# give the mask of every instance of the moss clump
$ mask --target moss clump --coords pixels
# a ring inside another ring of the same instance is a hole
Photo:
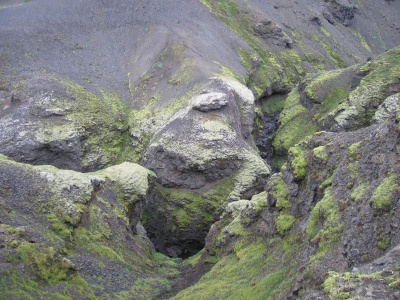
[[[361,144],[361,140],[360,142],[355,143],[349,146],[349,159],[350,161],[359,160],[361,157],[360,148]]]
[[[308,164],[305,151],[299,146],[295,146],[289,149],[289,154],[291,157],[291,162],[290,162],[293,172],[295,179],[295,180],[299,180],[303,179],[306,175],[306,168]]]
[[[396,190],[398,190],[398,179],[396,175],[391,175],[383,180],[379,186],[376,189],[370,200],[370,201],[373,205],[374,208],[382,210],[387,210],[391,208],[393,195]]]
[[[71,299],[97,299],[87,283],[76,273],[69,275],[67,280],[60,281],[56,283],[57,288],[57,292],[40,282],[25,278],[25,275],[14,269],[1,272],[0,281],[1,299],[24,299],[28,300],[45,299],[70,300]]]
[[[332,185],[333,179],[333,175],[324,180],[320,186],[319,185],[319,189],[324,190],[328,187]]]
[[[367,187],[365,183],[361,183],[355,188],[354,188],[350,196],[350,199],[355,201],[358,202],[363,200],[363,197],[367,189]]]
[[[52,248],[47,248],[38,246],[40,245],[29,243],[23,243],[17,248],[17,252],[23,262],[27,263],[29,265],[33,266],[39,277],[43,280],[50,283],[54,283],[61,280],[65,280],[67,277],[67,271],[72,268],[74,268],[72,264],[69,260],[63,258]]]
[[[268,196],[273,198],[276,202],[275,207],[279,208],[284,210],[290,208],[292,205],[288,199],[287,190],[285,183],[282,178],[282,174],[280,173],[279,173],[272,175],[268,183],[269,191],[269,195]]]
[[[310,240],[319,242],[319,255],[330,249],[330,244],[338,240],[338,235],[343,227],[343,225],[340,221],[340,214],[338,205],[336,201],[331,194],[331,188],[327,188],[325,191],[324,197],[317,203],[310,213],[310,217],[307,226],[306,232]]]
[[[377,244],[378,248],[384,251],[388,249],[392,242],[391,239],[387,238],[386,238],[381,237],[377,239]]]
[[[332,274],[334,273],[329,273],[330,275],[324,282],[323,284],[324,292],[329,295],[332,291],[336,283],[336,277]]]
[[[327,161],[329,156],[328,157],[328,153],[326,153],[326,148],[324,146],[320,146],[313,149],[313,154],[315,157],[320,159],[324,161]]]
[[[286,213],[280,213],[276,219],[276,226],[279,234],[283,236],[284,235],[285,235],[288,230],[291,229],[296,220],[296,219],[293,215]]]

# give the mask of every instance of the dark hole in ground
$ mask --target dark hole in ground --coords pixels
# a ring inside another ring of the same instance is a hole
[[[203,248],[205,244],[199,241],[195,240],[185,241],[184,243],[177,245],[171,245],[165,244],[161,242],[152,234],[148,233],[149,238],[154,246],[156,251],[170,257],[177,258],[185,259],[190,257],[198,253]]]

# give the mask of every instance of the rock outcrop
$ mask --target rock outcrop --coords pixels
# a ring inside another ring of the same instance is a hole
[[[390,261],[385,267],[374,261],[399,244],[400,236],[397,228],[399,221],[399,149],[400,136],[397,123],[393,119],[388,122],[347,133],[319,133],[307,138],[289,150],[289,158],[281,173],[274,174],[267,184],[266,192],[256,195],[250,200],[240,200],[228,205],[219,221],[211,227],[204,250],[199,258],[197,268],[207,262],[217,262],[212,268],[198,283],[177,295],[174,299],[197,299],[201,293],[204,298],[223,297],[228,293],[233,297],[296,299],[324,298],[324,291],[334,299],[339,299],[341,295],[365,297],[400,295],[397,290],[399,275],[397,267],[400,262],[396,250],[384,261]],[[359,283],[358,288],[349,289],[350,282]]]
[[[201,88],[201,94],[195,96],[187,102],[187,106],[177,111],[170,119],[168,124],[152,139],[144,156],[143,165],[157,173],[158,192],[151,196],[148,202],[147,215],[145,226],[153,238],[159,243],[165,244],[167,248],[179,249],[178,253],[198,251],[202,246],[207,231],[212,222],[216,220],[225,204],[246,197],[250,197],[262,189],[270,170],[258,155],[251,135],[254,109],[254,96],[246,87],[235,81],[213,77],[209,82]],[[198,245],[192,250],[190,244]]]
[[[397,248],[400,243],[398,231],[399,168],[399,52],[400,28],[398,24],[399,1],[374,0],[266,1],[252,0],[98,1],[34,0],[7,0],[0,3],[0,288],[3,298],[87,299],[218,298],[306,299],[315,298],[398,297],[399,278]]]
[[[135,285],[139,290],[144,280],[158,285],[162,280],[166,289],[168,284],[164,279],[152,277],[159,263],[168,263],[166,259],[160,258],[159,262],[155,264],[154,249],[140,222],[142,208],[154,178],[154,174],[141,166],[128,163],[118,165],[93,173],[80,173],[68,170],[61,170],[51,166],[33,166],[15,162],[1,155],[0,160],[0,265],[2,297],[13,299],[28,296],[33,297],[54,298],[67,297],[72,299],[93,298],[103,296],[116,297],[120,295],[128,296],[136,292],[131,290]]]

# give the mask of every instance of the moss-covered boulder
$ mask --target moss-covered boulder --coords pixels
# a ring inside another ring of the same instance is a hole
[[[12,89],[12,101],[0,113],[0,134],[2,142],[0,148],[0,153],[7,155],[17,161],[38,165],[49,164],[60,168],[80,171],[92,171],[125,161],[135,161],[133,149],[128,140],[128,124],[125,104],[117,95],[98,90],[94,93],[87,91],[83,86],[51,76],[40,76],[16,83]]]
[[[145,225],[156,244],[165,245],[159,249],[168,248],[171,253],[191,253],[204,245],[204,239],[209,227],[217,218],[225,204],[244,197],[248,198],[262,189],[271,170],[258,155],[251,135],[254,106],[254,97],[250,90],[238,82],[230,79],[213,78],[200,89],[200,93],[195,95],[171,117],[167,124],[151,140],[147,151],[144,156],[143,165],[157,173],[157,191],[148,200]],[[225,104],[211,106],[212,101]],[[197,245],[193,250],[189,244]]]

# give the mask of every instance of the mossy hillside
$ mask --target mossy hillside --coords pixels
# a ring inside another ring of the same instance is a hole
[[[264,255],[267,251],[266,246],[261,242],[256,242],[252,244],[243,246],[233,254],[224,257],[219,260],[208,273],[201,278],[199,282],[187,289],[177,294],[173,299],[207,299],[223,298],[224,299],[249,299],[250,296],[253,299],[268,299],[275,290],[281,285],[285,278],[285,269],[268,274],[259,269],[260,264],[264,259]]]
[[[292,205],[289,200],[288,197],[288,191],[285,182],[284,182],[282,177],[282,173],[274,173],[270,178],[267,183],[266,189],[268,192],[268,201],[279,209],[284,210],[289,209]]]
[[[75,269],[75,267],[72,262],[67,259],[63,258],[52,248],[42,248],[38,245],[31,243],[21,243],[16,250],[19,256],[24,263],[31,264],[41,279],[47,282],[52,283],[62,280],[66,280],[68,270]]]
[[[325,294],[332,299],[355,299],[360,298],[362,294],[366,294],[369,292],[373,294],[379,293],[384,298],[389,297],[394,294],[399,287],[399,279],[400,275],[398,269],[390,269],[383,271],[378,271],[369,273],[359,272],[355,273],[345,272],[343,273],[331,271],[323,284]]]
[[[50,299],[65,300],[81,298],[88,299],[97,299],[93,291],[89,286],[87,282],[85,281],[77,274],[70,275],[67,280],[61,281],[50,287],[35,279],[35,280],[25,274],[21,274],[19,270],[11,269],[1,273],[0,279],[0,285],[4,299],[27,299],[31,300],[43,298],[44,299]]]
[[[381,55],[364,65],[352,67],[340,70],[335,70],[307,76],[298,87],[289,94],[279,120],[280,125],[274,136],[273,145],[276,151],[284,153],[291,147],[307,136],[319,130],[333,129],[338,130],[353,130],[369,124],[372,120],[376,110],[390,94],[390,90],[397,86],[399,73],[398,66],[399,49],[395,48]],[[360,83],[354,87],[353,81],[359,77]]]
[[[276,221],[276,226],[279,234],[283,236],[287,233],[287,231],[291,229],[294,224],[296,220],[296,218],[292,215],[288,213],[281,213],[277,216]]]
[[[207,239],[206,249],[197,261],[197,266],[212,261],[214,265],[208,273],[201,278],[199,282],[178,294],[172,299],[212,299],[216,298],[231,299],[273,299],[283,295],[291,285],[297,264],[297,259],[292,259],[301,253],[303,239],[297,233],[289,231],[295,221],[294,217],[287,213],[282,214],[282,217],[277,216],[280,234],[286,238],[276,238],[272,235],[278,232],[274,225],[270,228],[258,218],[262,213],[267,220],[275,217],[268,215],[264,215],[269,206],[267,199],[267,193],[263,192],[255,196],[250,200],[240,200],[228,204],[219,221],[213,226]],[[258,230],[258,234],[254,235],[254,230]]]
[[[267,50],[261,38],[256,35],[254,31],[254,19],[252,15],[244,11],[249,9],[242,7],[234,1],[214,1],[202,0],[201,2],[208,7],[213,14],[214,14],[251,47],[251,51],[243,49],[238,49],[238,54],[242,61],[243,66],[247,69],[248,73],[247,85],[252,88],[256,95],[260,96],[270,89],[275,89],[278,91],[289,90],[300,77],[305,74],[301,58],[295,50],[291,49],[286,49],[276,54],[272,51]]]
[[[273,139],[273,145],[275,149],[281,153],[286,153],[290,147],[299,142],[307,136],[312,134],[329,126],[333,115],[340,103],[346,102],[351,89],[349,82],[347,82],[357,68],[351,67],[346,69],[329,71],[313,75],[309,75],[302,80],[297,89],[293,89],[288,96],[283,109],[280,115],[278,128]]]
[[[383,210],[376,210],[369,202],[374,192],[385,180],[398,171],[397,163],[392,163],[396,156],[391,147],[397,144],[396,124],[391,125],[390,130],[381,125],[350,133],[333,133],[323,132],[313,135],[293,148],[298,148],[298,157],[304,158],[307,163],[306,176],[299,182],[294,178],[295,168],[290,164],[296,156],[289,157],[288,166],[280,173],[272,175],[267,184],[267,192],[256,196],[263,204],[257,214],[252,207],[252,201],[240,200],[229,204],[218,222],[213,225],[207,238],[207,244],[201,258],[197,260],[197,267],[203,263],[211,261],[215,263],[209,273],[195,285],[180,293],[177,297],[200,297],[206,295],[205,299],[212,299],[210,289],[221,290],[220,298],[241,298],[243,294],[236,291],[242,288],[246,291],[247,277],[242,278],[243,285],[232,286],[222,274],[245,262],[236,259],[237,253],[248,246],[260,241],[264,244],[267,250],[260,266],[252,270],[252,274],[274,274],[277,270],[291,270],[298,277],[295,281],[291,272],[287,271],[281,285],[273,293],[266,296],[262,294],[250,294],[256,299],[285,299],[293,295],[293,290],[300,295],[309,295],[313,292],[321,292],[323,282],[327,279],[329,270],[343,272],[354,266],[358,267],[363,264],[369,262],[394,245],[394,240],[398,241],[398,234],[389,229],[396,214],[392,201],[390,212]],[[290,204],[277,208],[275,199],[281,196]],[[381,132],[385,132],[386,139],[382,139]],[[329,154],[328,160],[324,161],[325,153]],[[223,294],[224,290],[230,290],[231,294]],[[360,226],[351,226],[355,220]],[[332,280],[328,285],[332,286],[336,284]],[[235,282],[239,275],[234,275]],[[397,285],[394,279],[392,286]]]
[[[169,281],[179,275],[176,264],[167,257],[154,257],[154,251],[144,232],[136,223],[132,223],[132,205],[142,201],[147,192],[152,173],[142,167],[127,163],[93,173],[83,174],[73,171],[59,170],[51,166],[31,166],[13,162],[3,157],[0,162],[3,172],[11,168],[13,174],[27,186],[18,193],[19,201],[9,203],[14,210],[7,218],[10,223],[35,224],[34,244],[26,241],[33,232],[28,226],[21,227],[6,226],[6,230],[11,235],[6,247],[9,262],[13,264],[10,273],[4,274],[0,284],[9,285],[3,289],[5,294],[35,299],[40,296],[56,299],[67,299],[94,298],[93,293],[113,298],[122,290],[131,295],[131,291],[143,291],[143,297],[153,297],[170,287]],[[109,271],[121,273],[116,293],[112,282],[103,281]],[[16,205],[22,201],[27,201],[31,209],[28,213]],[[36,290],[32,290],[33,278],[37,281]],[[136,236],[130,228],[133,224],[136,228]],[[76,213],[78,218],[67,217],[72,213]],[[29,191],[29,187],[39,190],[35,193]],[[37,179],[32,184],[26,178]],[[28,200],[24,199],[24,192],[28,193]],[[82,258],[86,264],[82,268]],[[0,213],[3,217],[3,205]],[[7,213],[11,208],[5,208]]]

